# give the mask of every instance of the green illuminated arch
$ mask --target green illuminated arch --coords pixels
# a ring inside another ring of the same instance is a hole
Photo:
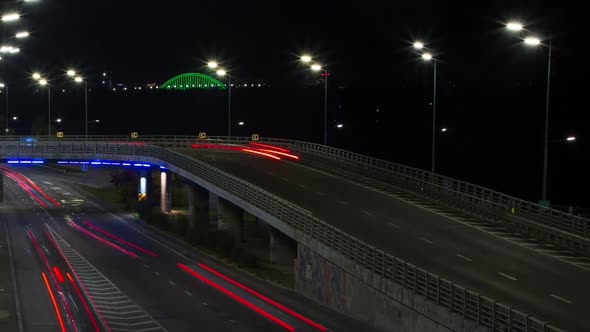
[[[185,73],[176,76],[170,79],[164,83],[160,85],[160,89],[168,89],[183,90],[203,88],[215,88],[226,89],[226,87],[223,83],[216,79],[210,76],[199,73]]]

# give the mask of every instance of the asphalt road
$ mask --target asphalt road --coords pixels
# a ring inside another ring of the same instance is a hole
[[[310,211],[317,217],[374,246],[466,287],[482,293],[525,312],[546,320],[560,327],[575,331],[588,330],[588,309],[590,305],[590,271],[509,241],[401,200],[355,184],[338,177],[330,176],[296,162],[277,161],[262,157],[236,152],[224,152],[198,149],[184,152],[254,184]]]
[[[144,227],[139,221],[113,214],[71,185],[72,181],[86,182],[82,177],[76,178],[46,170],[20,167],[15,169],[29,177],[44,191],[61,204],[60,208],[42,208],[14,183],[8,180],[5,184],[11,192],[21,192],[19,197],[3,203],[2,211],[18,211],[21,215],[21,224],[15,225],[11,232],[24,233],[27,223],[36,223],[39,228],[36,232],[42,235],[41,231],[46,223],[89,264],[116,286],[117,292],[125,295],[124,300],[138,306],[146,318],[155,321],[166,331],[281,331],[289,330],[280,321],[298,331],[318,331],[315,327],[281,310],[208,270],[198,263],[205,264],[246,285],[333,331],[372,331],[364,325],[305,299],[292,291],[268,284],[244,275],[210,258],[191,252],[190,258],[182,254],[190,251],[169,241],[163,236]],[[41,318],[55,331],[55,313],[50,303],[23,297],[21,301],[26,307],[35,306],[45,310],[44,315],[34,317],[32,309],[23,310],[24,321],[28,324]],[[25,279],[41,272],[24,269],[21,273]],[[109,293],[103,292],[98,301],[111,301]],[[198,274],[198,276],[179,267],[178,263],[183,264]],[[41,265],[38,260],[30,263],[39,269]],[[26,258],[15,257],[18,266]],[[69,267],[63,264],[62,271],[66,271]],[[26,242],[26,235],[21,235],[22,241]],[[52,243],[43,243],[47,248]]]

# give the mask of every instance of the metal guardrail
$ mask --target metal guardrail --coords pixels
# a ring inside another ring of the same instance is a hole
[[[283,222],[298,232],[319,242],[374,274],[428,299],[467,319],[472,320],[495,331],[516,332],[557,332],[561,330],[529,315],[476,292],[470,290],[430,272],[384,252],[359,240],[316,218],[309,212],[260,188],[205,163],[162,146],[151,145],[86,142],[47,142],[39,141],[34,144],[0,141],[0,158],[37,157],[59,154],[87,154],[93,157],[101,155],[129,155],[155,158],[189,172],[218,187],[240,198],[246,202]],[[186,147],[186,138],[178,139],[167,138],[165,144],[177,148],[181,146]]]

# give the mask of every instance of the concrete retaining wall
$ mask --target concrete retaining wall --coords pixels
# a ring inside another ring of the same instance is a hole
[[[480,326],[475,322],[463,319],[460,315],[451,312],[446,308],[442,307],[391,282],[374,276],[372,272],[360,267],[320,244],[310,243],[316,251],[299,242],[297,252],[297,259],[295,263],[295,287],[297,291],[314,300],[341,312],[367,322],[376,328],[383,331],[409,332],[436,331],[487,332],[492,330]]]

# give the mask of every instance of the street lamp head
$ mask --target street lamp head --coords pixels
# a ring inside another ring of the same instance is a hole
[[[524,39],[525,44],[526,44],[530,46],[537,46],[541,44],[541,40],[539,38],[535,37],[528,37]]]
[[[9,53],[14,54],[20,52],[20,48],[11,48],[9,51]]]
[[[29,32],[25,31],[21,31],[21,32],[16,33],[15,37],[20,39],[29,37]]]
[[[311,65],[311,70],[316,71],[320,71],[322,70],[322,66],[318,64],[315,64]]]
[[[67,70],[67,76],[72,77],[76,76],[76,72],[74,70],[70,69],[71,70]]]
[[[239,126],[244,126],[245,124],[245,122],[241,121],[239,122],[238,123]]]
[[[2,16],[1,19],[4,22],[9,22],[18,20],[20,18],[20,14],[16,13],[9,13]]]
[[[224,76],[228,73],[225,71],[226,70],[220,69],[216,71],[216,74],[220,76]]]
[[[36,73],[33,73],[32,77],[34,78],[32,79],[39,80],[41,79],[41,76],[38,72],[34,72]]]
[[[429,61],[433,59],[433,55],[430,53],[424,53],[422,56],[423,59],[427,61]]]
[[[44,86],[48,84],[48,81],[46,79],[40,78],[39,80],[39,84],[42,86]]]
[[[57,118],[56,121],[57,123],[61,123],[62,121],[62,119],[61,118]]]
[[[418,50],[420,50],[424,48],[424,44],[422,42],[418,41],[417,41],[413,43],[413,47]]]
[[[447,128],[443,128],[442,127],[441,132],[447,132],[448,129]]]
[[[218,67],[218,63],[213,61],[211,61],[207,63],[207,66],[212,69],[214,69]]]
[[[4,88],[6,85],[4,83],[0,83],[0,88]]]
[[[312,61],[312,57],[309,55],[302,55],[301,58],[300,58],[303,63],[308,63]]]
[[[74,81],[78,83],[79,83],[83,82],[83,78],[79,76],[78,76],[74,78]]]
[[[521,23],[517,22],[510,22],[506,24],[506,28],[511,31],[518,32],[518,31],[522,31],[524,27]]]
[[[574,136],[569,136],[571,137],[567,137],[566,139],[568,142],[572,142],[576,140],[576,137]]]
[[[16,121],[17,119],[18,121],[18,117],[17,116],[13,116],[12,119]]]
[[[340,129],[343,128],[344,125],[342,124],[337,124],[336,127]]]

